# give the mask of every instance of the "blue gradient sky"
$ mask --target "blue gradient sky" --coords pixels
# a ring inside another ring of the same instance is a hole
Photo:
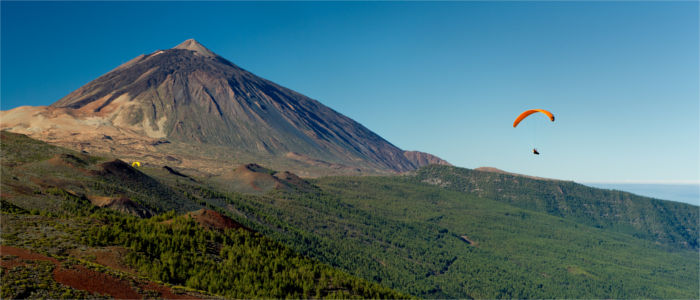
[[[700,164],[698,2],[576,3],[554,2],[339,3],[333,2],[276,3],[270,2],[245,3],[237,2],[192,3],[182,2],[48,3],[1,2],[1,106],[4,111],[22,105],[47,105],[137,55],[175,46],[187,38],[195,38],[211,50],[258,75],[312,97],[358,121],[402,149],[428,151],[462,167],[492,166],[513,172],[578,181],[655,182],[698,182]],[[549,108],[557,117],[555,124],[536,114],[514,130],[511,123],[517,114],[528,108]],[[535,157],[529,150],[535,145],[543,154]]]

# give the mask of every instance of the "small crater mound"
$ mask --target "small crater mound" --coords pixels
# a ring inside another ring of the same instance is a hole
[[[240,166],[234,170],[218,177],[214,180],[238,192],[251,193],[262,193],[270,191],[274,189],[283,190],[290,190],[299,189],[303,190],[310,189],[313,185],[294,174],[287,171],[281,173],[261,166],[254,163]]]
[[[147,218],[153,216],[154,212],[131,200],[125,196],[115,197],[89,195],[85,197],[94,205],[103,208],[107,208],[126,213],[131,214],[143,218]]]
[[[253,230],[233,220],[232,219],[213,210],[207,209],[201,209],[196,211],[188,213],[187,216],[191,217],[196,221],[202,226],[211,229],[220,230],[241,228],[249,232],[253,232]]]
[[[123,178],[136,178],[141,176],[135,169],[125,162],[121,160],[117,159],[112,161],[111,161],[100,164],[101,172],[100,170],[101,175],[107,174],[111,174]]]
[[[277,172],[263,167],[257,164],[248,164],[240,166],[233,170],[216,177],[214,180],[228,188],[238,192],[249,193],[263,193],[271,190],[278,185],[278,179],[272,175]]]

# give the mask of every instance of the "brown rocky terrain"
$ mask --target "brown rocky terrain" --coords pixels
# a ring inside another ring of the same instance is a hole
[[[49,106],[35,107],[24,106],[0,113],[0,129],[21,133],[53,144],[91,153],[105,154],[128,161],[136,160],[157,165],[167,165],[211,175],[219,175],[233,165],[254,161],[305,176],[336,174],[371,174],[409,171],[426,164],[446,162],[429,154],[403,151],[360,124],[312,99],[250,73],[209,50],[194,40],[188,40],[173,48],[138,56],[76,90]]]

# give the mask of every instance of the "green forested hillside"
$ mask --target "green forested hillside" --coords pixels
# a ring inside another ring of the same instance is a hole
[[[233,197],[233,206],[248,214],[250,219],[275,220],[270,226],[261,230],[302,252],[361,276],[421,297],[438,298],[473,297],[478,298],[550,298],[555,297],[578,298],[636,298],[643,297],[666,298],[694,298],[698,296],[698,261],[697,252],[654,243],[630,235],[591,226],[571,220],[517,207],[490,199],[416,182],[412,177],[342,177],[322,178],[312,181],[320,188],[313,192],[286,193],[279,192],[263,197]]]
[[[413,178],[415,182],[429,183],[449,189],[499,201],[523,208],[575,220],[580,223],[625,233],[645,239],[684,248],[698,249],[700,236],[698,229],[699,211],[697,206],[683,203],[648,198],[621,191],[598,189],[567,181],[533,179],[528,177],[435,165],[418,170]]]
[[[697,207],[580,186],[571,182],[545,181],[450,167],[428,167],[410,175],[367,177],[327,177],[304,181],[290,175],[283,188],[252,194],[237,193],[234,188],[220,188],[225,181],[210,182],[156,166],[135,169],[115,159],[89,156],[2,132],[2,245],[20,247],[65,260],[75,260],[74,251],[104,251],[113,247],[124,249],[123,262],[136,273],[156,281],[185,286],[207,294],[231,297],[406,297],[403,293],[429,298],[700,298],[697,243]],[[215,230],[203,228],[181,214],[205,207],[221,212],[254,232],[239,229]],[[57,285],[33,282],[33,287]],[[56,295],[37,291],[31,295]]]
[[[131,250],[125,261],[136,267],[141,273],[161,281],[185,286],[232,298],[346,298],[350,297],[371,298],[402,298],[406,296],[381,286],[370,283],[304,257],[281,245],[258,234],[241,229],[222,232],[204,229],[192,219],[180,216],[170,219],[175,214],[168,214],[148,220],[119,216],[103,216],[97,219],[107,225],[93,227],[85,232],[85,238],[90,245],[97,246],[121,245]]]

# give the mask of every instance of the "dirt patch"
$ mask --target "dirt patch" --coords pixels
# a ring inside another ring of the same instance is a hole
[[[143,298],[136,292],[135,292],[129,283],[109,275],[91,270],[77,264],[74,269],[56,268],[53,273],[55,280],[60,283],[74,288],[87,291],[93,293],[106,294],[119,299],[132,299]]]
[[[58,260],[36,253],[30,251],[25,249],[10,246],[0,245],[0,256],[6,256],[11,255],[16,256],[22,259],[33,260],[48,261],[58,265]]]
[[[2,254],[4,255],[0,261],[0,267],[4,268],[6,273],[11,269],[18,266],[23,266],[27,264],[23,261],[23,260],[16,256],[6,255]]]

